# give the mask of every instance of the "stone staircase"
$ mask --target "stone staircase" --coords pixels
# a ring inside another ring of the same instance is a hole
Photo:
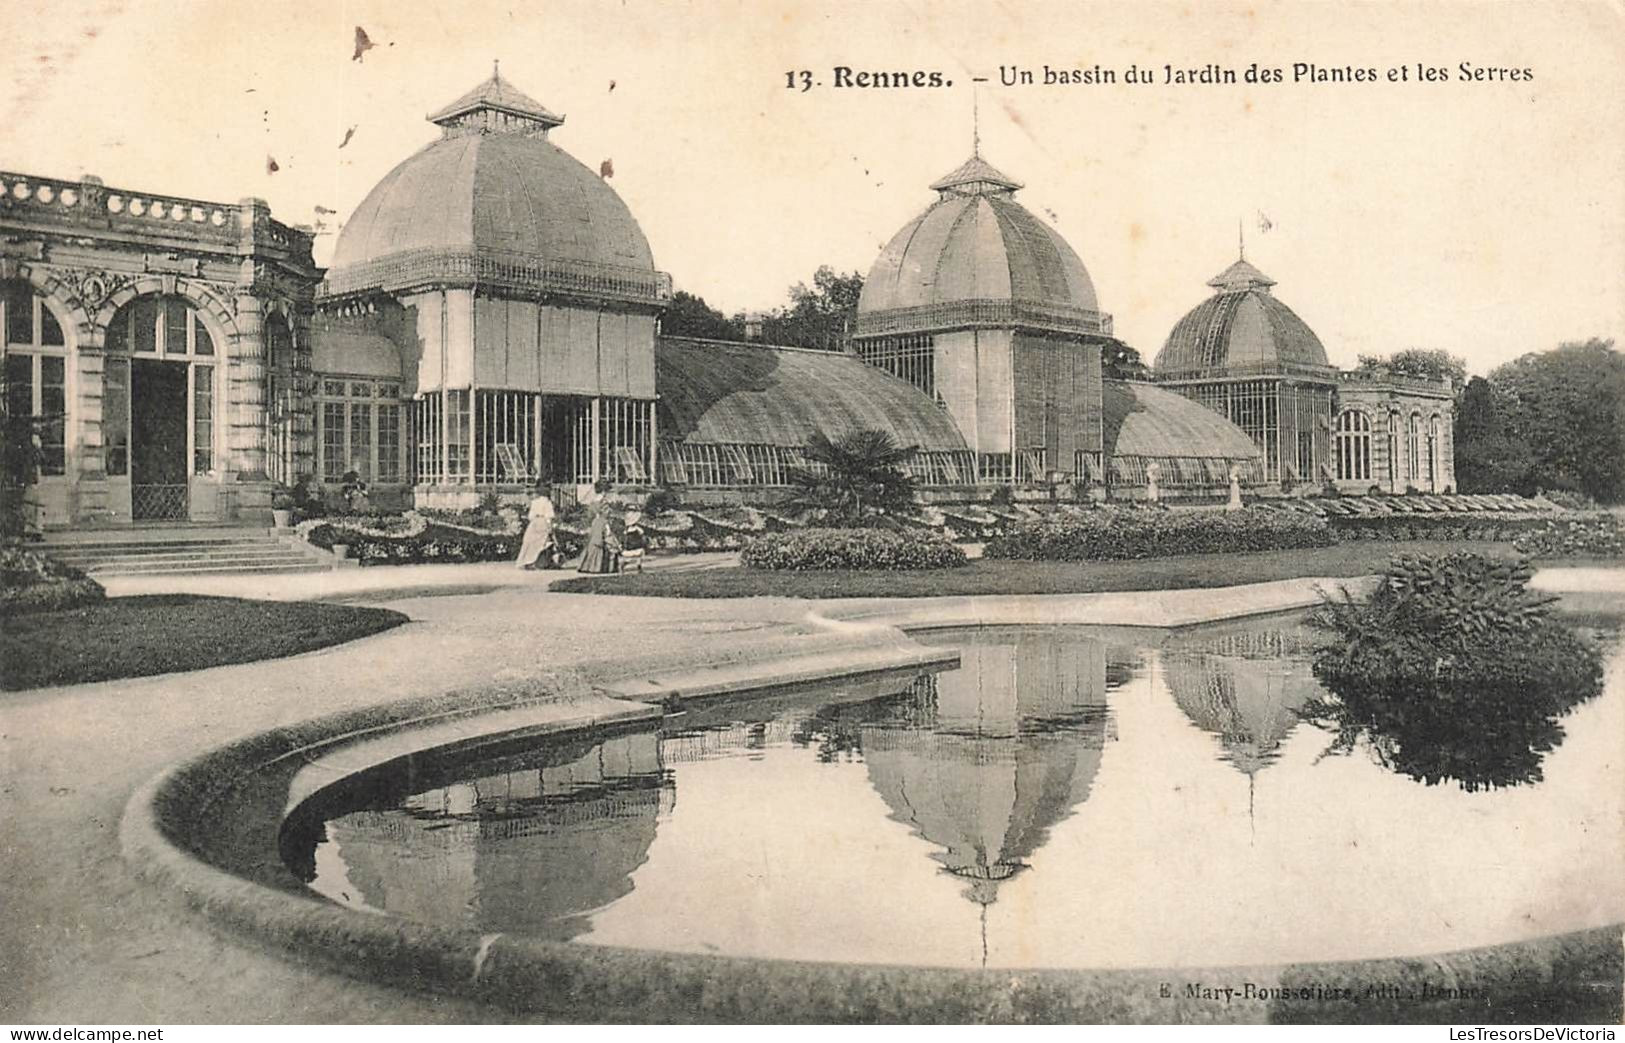
[[[280,573],[326,571],[339,565],[334,557],[291,536],[263,529],[233,529],[195,530],[172,528],[160,530],[131,529],[119,532],[53,534],[35,548],[63,563],[82,570],[95,577],[151,575],[245,573]]]

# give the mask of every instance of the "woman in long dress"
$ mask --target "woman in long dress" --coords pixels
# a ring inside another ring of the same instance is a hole
[[[612,483],[602,478],[594,487],[594,496],[590,504],[592,516],[587,536],[587,543],[577,570],[581,573],[602,574],[620,572],[620,547],[609,521],[610,506],[606,497]]]
[[[527,526],[517,560],[518,568],[529,569],[557,567],[557,547],[554,529],[555,513],[546,484],[538,484],[536,495],[529,505]]]

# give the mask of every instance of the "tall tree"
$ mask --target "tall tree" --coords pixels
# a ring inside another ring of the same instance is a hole
[[[1530,493],[1534,488],[1535,457],[1528,444],[1508,427],[1506,395],[1484,378],[1474,376],[1465,386],[1456,407],[1453,429],[1454,463],[1458,489],[1464,493]]]
[[[743,322],[736,319],[730,319],[718,310],[708,305],[702,297],[679,290],[674,292],[661,321],[661,332],[668,335],[728,340],[741,340],[744,335]]]
[[[1543,487],[1579,490],[1604,503],[1625,502],[1625,355],[1614,348],[1612,341],[1593,338],[1584,342],[1568,342],[1551,351],[1527,354],[1492,371],[1489,380],[1504,394],[1510,432],[1525,441],[1534,455],[1534,481]]]

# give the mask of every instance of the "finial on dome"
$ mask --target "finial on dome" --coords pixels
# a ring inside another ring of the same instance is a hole
[[[1245,261],[1245,249],[1244,220],[1238,217],[1238,251],[1240,260]]]
[[[973,83],[973,158],[980,158],[979,117],[979,85]]]
[[[428,118],[449,133],[535,133],[545,136],[547,130],[564,123],[564,117],[556,114],[521,92],[500,77],[499,59],[493,59],[492,77]]]

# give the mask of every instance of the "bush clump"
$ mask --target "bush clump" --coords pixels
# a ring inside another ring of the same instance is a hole
[[[1333,516],[1328,522],[1343,539],[1367,539],[1404,541],[1427,540],[1511,542],[1525,533],[1539,530],[1559,516],[1548,512],[1475,512],[1426,514],[1408,513]]]
[[[781,571],[842,570],[888,571],[941,569],[963,566],[968,561],[962,549],[941,537],[927,533],[899,532],[875,528],[843,529],[812,529],[764,535],[746,545],[741,555],[741,563],[750,568]]]
[[[0,543],[0,616],[67,609],[104,600],[105,592],[101,585],[78,570],[58,562],[37,551],[14,542]]]
[[[1322,547],[1335,543],[1335,536],[1324,518],[1314,515],[1252,507],[1236,511],[1214,510],[1163,510],[1134,507],[1105,507],[1090,511],[1059,513],[1019,524],[987,542],[984,557],[1015,560],[1079,561],[1136,559],[1193,554]]]
[[[1332,697],[1307,704],[1304,716],[1337,731],[1330,753],[1346,753],[1362,740],[1379,763],[1430,785],[1453,778],[1466,790],[1539,781],[1543,756],[1561,742],[1564,732],[1557,719],[1602,691],[1602,666],[1599,651],[1548,613],[1551,600],[1527,589],[1532,570],[1527,562],[1496,560],[1464,551],[1451,554],[1394,558],[1377,590],[1365,599],[1328,599],[1312,617],[1312,624],[1333,638],[1315,658],[1314,671]]]

